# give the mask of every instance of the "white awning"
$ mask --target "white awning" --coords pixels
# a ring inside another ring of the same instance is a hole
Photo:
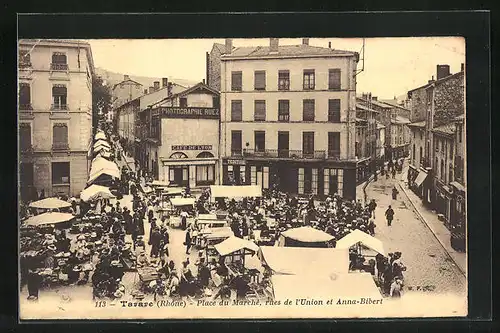
[[[190,159],[172,159],[170,160],[162,160],[163,165],[166,166],[173,166],[194,165],[215,165],[217,160],[213,159],[194,159],[196,160]]]
[[[111,151],[110,150],[110,148],[103,145],[98,145],[100,146],[94,147],[94,153],[97,153],[103,150],[107,152]]]
[[[71,203],[64,201],[54,197],[51,197],[33,202],[28,206],[32,208],[47,209],[53,209],[66,208],[71,207]]]
[[[206,235],[207,240],[208,239],[221,238],[228,238],[232,236],[234,236],[234,232],[232,231],[230,227],[221,227],[217,228],[212,228],[210,229],[210,233]]]
[[[99,140],[95,142],[93,146],[94,148],[94,149],[100,146],[105,146],[103,147],[111,148],[111,146],[107,141],[103,140]]]
[[[260,246],[259,257],[275,274],[292,274],[305,275],[310,274],[320,276],[328,276],[333,273],[348,273],[349,265],[349,249],[324,248],[282,247],[268,246]]]
[[[80,197],[82,200],[86,202],[90,200],[114,198],[115,197],[110,191],[108,187],[93,184],[89,187],[85,189],[81,192]]]
[[[321,300],[325,302],[330,299],[356,299],[362,298],[380,299],[382,296],[370,273],[350,273],[348,274],[334,274],[330,276],[317,276],[311,275],[307,276],[299,275],[273,275],[271,278],[274,294],[276,300],[297,299],[310,299]]]
[[[170,201],[171,202],[173,206],[191,206],[195,204],[195,198],[171,198]]]
[[[357,229],[352,231],[341,239],[337,241],[336,245],[336,249],[348,249],[354,245],[360,243],[365,246],[385,256],[385,252],[383,244],[381,241],[364,232]]]
[[[89,178],[89,179],[87,183],[90,184],[92,183],[98,178],[102,175],[106,175],[110,176],[114,178],[120,179],[120,174],[118,171],[109,169],[102,169],[92,174]]]
[[[262,197],[262,191],[261,186],[257,185],[233,186],[226,186],[212,185],[210,187],[211,193],[211,197],[214,198],[220,197],[223,198],[233,198],[254,197]]]
[[[104,132],[100,131],[98,132],[97,132],[94,138],[96,139],[94,140],[97,140],[101,139],[106,140],[106,136]]]
[[[300,227],[296,228],[290,229],[282,233],[281,235],[287,238],[302,242],[314,243],[321,242],[327,242],[335,238],[327,233],[320,230],[315,229],[311,227]]]
[[[426,178],[428,174],[425,172],[421,170],[418,175],[416,179],[415,178],[415,183],[419,188],[422,185]]]
[[[92,161],[90,175],[100,170],[105,169],[115,170],[119,175],[119,169],[117,165],[117,164],[102,157],[97,157]]]
[[[214,246],[216,250],[221,256],[225,256],[238,251],[246,249],[255,253],[260,249],[256,244],[251,241],[240,238],[234,236],[228,238],[222,242]]]
[[[33,216],[24,221],[25,224],[30,225],[39,226],[37,225],[54,224],[61,223],[69,221],[74,218],[76,217],[71,214],[67,213],[53,212],[47,212],[49,213],[44,213],[39,215]]]

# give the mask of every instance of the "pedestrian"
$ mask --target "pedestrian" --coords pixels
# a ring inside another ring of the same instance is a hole
[[[371,200],[368,206],[369,206],[370,216],[371,218],[372,216],[375,220],[375,210],[377,206],[377,202],[376,204],[375,199],[371,199]]]
[[[388,226],[391,226],[393,219],[394,215],[394,211],[390,205],[389,206],[387,210],[386,209],[385,215],[387,220]]]
[[[34,269],[29,269],[28,277],[27,282],[28,287],[28,291],[29,297],[28,295],[28,300],[38,300],[40,286],[42,278],[41,277]]]
[[[156,257],[156,259],[159,255],[161,239],[161,235],[159,229],[155,226],[151,235],[151,239],[150,241],[151,247],[151,251],[150,256],[151,258]]]
[[[184,245],[186,246],[186,254],[190,254],[189,252],[191,245],[191,239],[190,228],[187,228],[186,232]]]
[[[396,171],[396,170],[394,167],[392,170],[392,179],[395,179]]]
[[[185,211],[183,209],[180,215],[181,219],[181,226],[182,230],[186,230],[187,226],[187,221],[188,213]]]
[[[41,200],[45,198],[45,191],[46,190],[42,189],[39,196],[38,200]]]
[[[403,288],[402,282],[400,278],[396,277],[391,285],[390,291],[389,295],[394,298],[400,298],[402,294],[402,286]]]
[[[399,192],[395,186],[394,186],[392,190],[392,198],[393,200],[397,200],[397,196]]]

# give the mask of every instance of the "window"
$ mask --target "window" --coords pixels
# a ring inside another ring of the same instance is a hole
[[[459,125],[458,130],[458,139],[459,143],[462,143],[462,133],[463,129],[462,125]]]
[[[416,150],[415,144],[413,144],[412,155],[412,160],[415,161],[415,154],[416,156],[415,148]]]
[[[31,98],[30,85],[27,83],[20,83],[19,86],[19,102],[18,100],[20,110],[30,110],[32,109],[31,104]]]
[[[340,99],[329,99],[328,102],[328,121],[331,122],[336,123],[340,123]]]
[[[266,104],[265,100],[255,100],[254,105],[254,121],[265,121],[266,119]]]
[[[423,131],[420,131],[420,140],[423,140]]]
[[[329,89],[332,90],[340,90],[341,88],[341,73],[340,69],[329,69]]]
[[[67,70],[68,68],[66,54],[60,52],[56,52],[52,54],[52,58],[51,69],[54,70]]]
[[[213,96],[213,105],[212,103],[213,107],[214,108],[219,109],[220,107],[220,97],[218,96]]]
[[[254,89],[257,90],[265,90],[266,88],[266,72],[264,71],[255,71],[254,74]]]
[[[450,152],[449,156],[450,160],[453,160],[453,147],[451,144],[449,147],[449,154]]]
[[[53,149],[68,149],[68,129],[67,124],[63,123],[57,123],[53,125]]]
[[[282,70],[278,72],[278,90],[290,90],[290,80],[289,71],[287,70]]]
[[[255,152],[264,152],[265,150],[265,131],[255,131],[254,134],[255,148]]]
[[[289,100],[279,100],[278,103],[278,120],[281,122],[287,122],[290,120],[289,109]]]
[[[20,50],[19,53],[18,64],[19,62],[19,67],[23,68],[24,67],[31,67],[30,55],[27,50]]]
[[[423,147],[420,147],[419,149],[419,153],[420,161],[422,161],[423,155]]]
[[[180,107],[187,107],[187,98],[185,97],[181,97],[183,98],[180,98],[179,103],[180,101]]]
[[[306,99],[304,100],[303,101],[303,121],[314,121],[315,119],[315,100],[311,99]]]
[[[21,187],[26,186],[31,186],[34,184],[34,180],[33,163],[20,163],[20,171],[19,178]]]
[[[314,154],[314,132],[303,132],[303,154],[306,155],[310,155]]]
[[[214,184],[215,180],[214,173],[215,175],[215,166],[213,165],[198,165],[200,166],[196,166],[196,183],[199,185],[205,185]]]
[[[231,153],[233,156],[236,155],[238,156],[241,155],[242,151],[242,132],[240,131],[231,131]]]
[[[242,91],[242,73],[241,71],[235,72],[233,70],[232,74],[231,85],[231,90],[234,91]]]
[[[313,70],[304,70],[303,73],[303,89],[306,90],[314,90],[315,88],[315,71]]]
[[[440,176],[441,180],[445,181],[445,176],[444,172],[445,174],[444,164],[444,160],[441,160],[440,169]]]
[[[340,132],[328,132],[328,157],[331,158],[339,158],[340,154]]]
[[[26,151],[30,149],[31,149],[32,144],[31,133],[31,125],[28,123],[20,123],[19,126],[19,138],[20,150],[22,151]]]
[[[231,121],[235,122],[239,122],[242,121],[242,101],[240,100],[232,100],[231,103]]]
[[[55,110],[67,110],[67,89],[65,85],[54,85],[52,89],[53,101],[52,109]]]
[[[52,184],[69,184],[70,182],[70,163],[68,162],[53,162],[52,165]]]

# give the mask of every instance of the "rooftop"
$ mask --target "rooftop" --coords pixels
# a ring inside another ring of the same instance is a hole
[[[433,132],[448,135],[453,135],[455,132],[455,127],[454,123],[449,123],[433,128]]]
[[[357,103],[356,104],[356,108],[359,109],[366,111],[372,112],[379,113],[379,112],[373,109],[367,107],[361,104]]]
[[[402,124],[409,124],[411,123],[409,119],[405,117],[401,116],[396,116],[396,119],[392,119],[391,122],[391,123]]]
[[[221,59],[248,58],[277,57],[292,57],[337,56],[357,56],[358,53],[350,51],[339,50],[328,48],[306,45],[300,44],[302,45],[283,45],[278,47],[278,52],[276,53],[271,52],[269,46],[243,47],[235,47],[230,54],[223,55]]]

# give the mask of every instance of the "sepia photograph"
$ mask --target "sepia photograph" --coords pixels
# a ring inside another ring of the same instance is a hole
[[[18,39],[19,319],[210,319],[397,318],[464,317],[468,315],[467,238],[466,83],[466,41],[464,37],[306,38],[139,39]]]

